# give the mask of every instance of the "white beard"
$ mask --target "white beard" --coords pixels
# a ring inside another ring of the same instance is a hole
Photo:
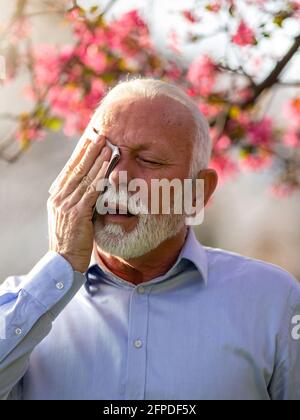
[[[111,255],[126,259],[133,259],[144,255],[157,248],[162,243],[168,239],[178,234],[185,224],[185,219],[183,215],[138,215],[139,220],[135,228],[131,231],[127,232],[118,224],[112,223],[104,225],[98,218],[95,223],[95,241],[98,247],[105,252]]]
[[[132,259],[145,255],[155,249],[162,243],[168,239],[178,234],[185,225],[185,216],[181,214],[171,214],[155,215],[147,214],[147,208],[141,201],[138,206],[134,199],[126,196],[122,190],[117,193],[109,189],[101,196],[102,207],[107,199],[112,204],[127,203],[128,208],[132,213],[137,215],[138,219],[137,224],[133,230],[128,233],[120,224],[112,223],[104,225],[99,215],[95,222],[95,240],[96,244],[100,249],[109,254],[124,259]],[[176,197],[175,201],[180,201],[182,197]]]

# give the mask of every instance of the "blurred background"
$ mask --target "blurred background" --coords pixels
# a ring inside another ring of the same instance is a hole
[[[274,168],[266,166],[257,171],[245,170],[234,171],[223,178],[213,200],[206,211],[204,224],[196,228],[197,237],[205,245],[224,249],[267,261],[281,266],[291,272],[300,280],[300,195],[298,190],[280,196],[272,194],[270,186],[274,179]],[[37,139],[14,160],[2,156],[0,160],[0,283],[9,275],[26,273],[48,251],[46,202],[50,185],[64,165],[80,136],[80,132],[67,135],[60,126],[55,130],[48,130],[43,139]],[[188,21],[179,20],[176,14],[180,7],[180,2],[165,0],[161,1],[118,1],[110,8],[107,19],[116,19],[124,13],[137,7],[149,26],[151,38],[160,54],[172,58],[178,67],[180,62],[187,66],[204,51],[219,50],[218,42],[212,36],[205,45],[198,42],[181,47],[180,54],[173,49],[179,48],[179,40],[185,28],[192,20],[190,15]],[[31,1],[30,12],[32,18],[30,38],[33,44],[51,44],[58,47],[74,42],[73,33],[56,8],[61,6],[63,2],[39,2]],[[12,118],[1,118],[6,115],[21,115],[32,109],[33,102],[24,94],[24,86],[30,84],[30,73],[22,66],[18,74],[8,74],[12,70],[6,67],[6,78],[11,80],[0,85],[0,136],[2,140],[15,128],[16,121]],[[264,97],[264,101],[268,100],[268,112],[276,120],[281,120],[281,124],[291,124],[282,111],[282,102],[299,94],[299,86],[292,84],[288,87],[272,92],[272,96]],[[0,29],[3,33],[15,11],[16,2],[0,0]],[[296,52],[289,70],[290,79],[299,74],[300,67]],[[287,20],[286,29],[291,38],[300,31],[299,19],[297,26]],[[277,50],[282,47],[282,54],[290,46],[283,41],[279,45],[276,36],[270,45]],[[81,6],[90,9],[95,3],[103,7],[108,6],[110,2],[87,2],[81,1]],[[257,72],[260,78],[269,72],[272,65],[268,64],[267,68],[260,68]],[[1,47],[4,57],[7,50],[8,40],[2,39]],[[28,35],[23,32],[15,44],[22,43]],[[192,10],[193,2],[186,2],[185,10]],[[172,31],[174,26],[180,29],[177,39]],[[52,12],[40,13],[50,4]],[[207,5],[211,4],[218,5],[218,2],[203,2]],[[295,149],[286,157],[295,156]],[[236,65],[229,60],[230,64],[236,69]],[[171,48],[166,48],[173,41]]]

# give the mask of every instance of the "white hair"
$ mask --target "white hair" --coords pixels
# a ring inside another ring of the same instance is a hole
[[[196,134],[193,153],[193,158],[191,164],[191,171],[190,176],[194,178],[200,170],[208,168],[212,150],[212,144],[209,131],[209,126],[206,119],[195,102],[180,88],[174,84],[151,78],[142,78],[140,77],[125,81],[122,81],[109,91],[107,95],[102,100],[100,104],[96,110],[92,120],[97,119],[101,111],[112,102],[126,98],[147,98],[151,99],[162,96],[167,97],[179,102],[186,107],[189,111],[195,124],[196,130]]]

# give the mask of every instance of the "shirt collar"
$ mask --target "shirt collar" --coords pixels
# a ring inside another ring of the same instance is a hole
[[[189,226],[188,231],[187,238],[175,265],[176,266],[182,259],[186,259],[192,262],[195,266],[201,275],[206,286],[208,282],[208,263],[207,256],[206,252],[204,248],[197,239],[193,229]]]
[[[208,264],[206,252],[202,245],[198,241],[192,228],[188,226],[188,233],[183,247],[175,263],[168,272],[163,275],[149,281],[143,284],[153,284],[168,278],[179,270],[181,263],[185,260],[192,262],[199,272],[205,285],[207,285],[208,279]],[[126,284],[132,287],[134,285],[115,275],[104,266],[101,263],[96,253],[96,249],[94,248],[89,268],[87,272],[85,273],[88,280],[91,278],[95,278],[95,283],[97,274],[111,280],[123,285]]]

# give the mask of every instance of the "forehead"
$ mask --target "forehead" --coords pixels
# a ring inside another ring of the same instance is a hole
[[[170,146],[178,152],[178,150],[185,150],[193,140],[195,132],[195,124],[189,110],[182,104],[170,98],[164,97],[150,98],[125,98],[108,104],[102,112],[100,117],[102,130],[113,142],[119,146],[144,147],[151,145],[170,151]]]

